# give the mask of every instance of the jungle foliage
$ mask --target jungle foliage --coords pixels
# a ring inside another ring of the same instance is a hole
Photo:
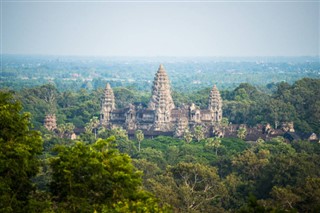
[[[0,175],[0,212],[7,212],[236,212],[320,212],[320,180],[320,144],[307,141],[296,141],[289,143],[280,136],[269,141],[246,142],[239,138],[214,138],[194,137],[189,140],[160,136],[153,138],[146,138],[137,131],[135,138],[129,138],[126,131],[122,129],[106,129],[98,127],[96,120],[99,115],[100,101],[103,89],[59,92],[53,84],[14,91],[0,91],[0,98]],[[278,83],[272,94],[268,94],[249,84],[241,84],[232,91],[220,91],[224,102],[224,115],[231,123],[244,123],[253,126],[259,123],[270,123],[275,126],[284,121],[294,121],[297,130],[305,132],[312,131],[319,134],[320,122],[319,96],[320,80],[304,78],[291,85],[284,83]],[[131,103],[147,104],[148,94],[131,88],[114,88],[118,108]],[[210,88],[191,93],[172,93],[177,105],[193,102],[202,107],[206,107]],[[51,132],[42,127],[44,116],[48,112],[57,114],[59,131]],[[65,139],[61,132],[69,128],[82,130],[78,140]]]
[[[304,132],[311,132],[320,133],[320,95],[319,91],[320,85],[320,79],[315,79],[304,78],[291,85],[287,83],[278,83],[271,95],[254,86],[247,83],[241,83],[233,90],[224,90],[220,91],[223,101],[223,117],[225,117],[233,124],[246,124],[249,126],[270,123],[275,129],[283,122],[293,121],[297,131]],[[59,92],[53,84],[48,84],[33,88],[14,91],[16,98],[22,102],[24,110],[32,114],[32,122],[38,130],[42,125],[45,115],[49,113],[56,113],[59,124],[69,123],[73,123],[76,128],[84,128],[87,123],[94,117],[99,117],[100,109],[100,100],[103,93],[103,89],[91,90],[82,89],[77,92],[69,91]],[[115,96],[117,108],[121,108],[127,106],[131,103],[139,105],[147,106],[150,97],[150,93],[139,91],[132,88],[124,88],[113,88]],[[202,108],[206,108],[208,104],[208,99],[211,87],[191,93],[173,92],[172,96],[176,106],[193,103]]]

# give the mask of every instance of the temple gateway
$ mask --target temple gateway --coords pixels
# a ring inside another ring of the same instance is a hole
[[[219,128],[222,117],[222,100],[219,92],[216,86],[213,87],[208,97],[209,101],[207,109],[201,109],[194,104],[188,105],[184,105],[180,107],[176,107],[172,99],[169,79],[163,65],[160,65],[153,82],[152,93],[149,103],[147,107],[137,106],[130,104],[127,108],[117,109],[115,103],[116,102],[113,91],[110,85],[107,84],[101,101],[100,124],[101,125],[107,128],[114,128],[121,127],[127,130],[129,135],[133,135],[136,130],[142,130],[146,136],[152,137],[150,136],[164,135],[182,137],[185,131],[193,131],[197,126],[201,126],[206,136],[219,136]]]

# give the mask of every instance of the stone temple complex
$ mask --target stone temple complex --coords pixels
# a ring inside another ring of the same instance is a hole
[[[193,104],[176,107],[173,101],[171,94],[170,82],[163,65],[160,65],[153,82],[152,93],[149,103],[147,107],[137,106],[130,104],[127,108],[117,109],[116,106],[116,102],[113,91],[109,84],[107,84],[101,101],[100,124],[107,128],[112,128],[121,127],[126,129],[131,136],[137,130],[142,130],[146,136],[151,136],[164,135],[181,137],[186,130],[193,131],[196,126],[201,126],[206,136],[210,136],[217,135],[222,117],[222,100],[219,91],[215,85],[208,96],[209,102],[207,109],[201,109]]]
[[[266,141],[279,136],[290,142],[292,141],[305,140],[319,142],[319,137],[314,133],[304,133],[295,131],[293,122],[283,122],[278,128],[273,129],[270,124],[259,124],[254,127],[247,126],[246,124],[234,124],[228,123],[226,119],[222,119],[222,99],[215,84],[208,95],[208,107],[205,109],[201,109],[194,104],[187,105],[175,106],[174,102],[171,95],[170,81],[163,65],[160,65],[153,82],[152,93],[148,105],[144,107],[140,104],[135,105],[131,104],[124,108],[116,109],[116,100],[111,86],[107,84],[101,99],[100,126],[110,129],[115,128],[121,128],[125,129],[130,137],[134,136],[136,130],[142,130],[146,137],[150,137],[162,135],[168,136],[183,137],[191,133],[195,138],[197,133],[201,132],[205,138],[212,137],[222,137],[233,138],[240,137],[237,132],[245,130],[244,140],[249,141],[257,141],[261,139]],[[57,128],[57,120],[55,114],[47,114],[44,119],[44,127],[50,131],[59,132]],[[75,133],[79,134],[84,131],[80,129],[78,132],[64,133],[59,137],[66,137],[72,139],[76,139]]]

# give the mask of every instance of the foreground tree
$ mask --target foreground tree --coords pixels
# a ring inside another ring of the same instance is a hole
[[[293,205],[294,206],[297,203],[302,200],[302,198],[293,192],[291,188],[290,190],[290,187],[280,187],[274,186],[272,189],[271,194],[275,201],[276,206],[280,206],[278,207],[281,208],[288,210],[294,209]]]
[[[96,143],[89,145],[79,142],[73,147],[60,146],[55,150],[59,152],[58,157],[51,159],[51,166],[53,171],[52,176],[52,181],[50,185],[51,191],[55,198],[59,209],[71,212],[92,212],[96,211],[113,212],[129,210],[142,209],[143,203],[149,203],[150,208],[156,206],[160,209],[155,200],[152,196],[144,191],[140,190],[141,182],[141,172],[137,171],[132,164],[130,157],[126,154],[122,154],[110,144],[115,137],[104,140],[100,139]],[[146,206],[146,210],[153,211]]]
[[[39,132],[30,130],[30,113],[20,113],[22,109],[21,104],[14,99],[11,94],[2,92],[0,92],[0,166],[0,212],[27,212],[28,197],[34,189],[30,178],[34,177],[38,171],[39,161],[37,155],[41,154],[42,148],[42,139]]]
[[[217,173],[217,168],[199,164],[187,163],[180,163],[174,167],[168,168],[166,175],[161,175],[155,180],[149,180],[149,189],[156,194],[161,200],[169,203],[173,206],[177,212],[222,212],[221,201],[223,199],[227,192],[220,179]]]

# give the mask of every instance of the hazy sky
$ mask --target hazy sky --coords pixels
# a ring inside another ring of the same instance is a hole
[[[72,55],[101,56],[290,56],[319,55],[320,49],[319,40],[320,36],[319,15],[320,1],[282,2],[263,1],[265,2],[235,1],[230,2],[220,1],[210,2],[206,1],[182,2],[110,2],[103,1],[90,2],[70,1],[66,2],[58,1],[23,1],[1,0],[1,23],[2,53],[19,54]]]

